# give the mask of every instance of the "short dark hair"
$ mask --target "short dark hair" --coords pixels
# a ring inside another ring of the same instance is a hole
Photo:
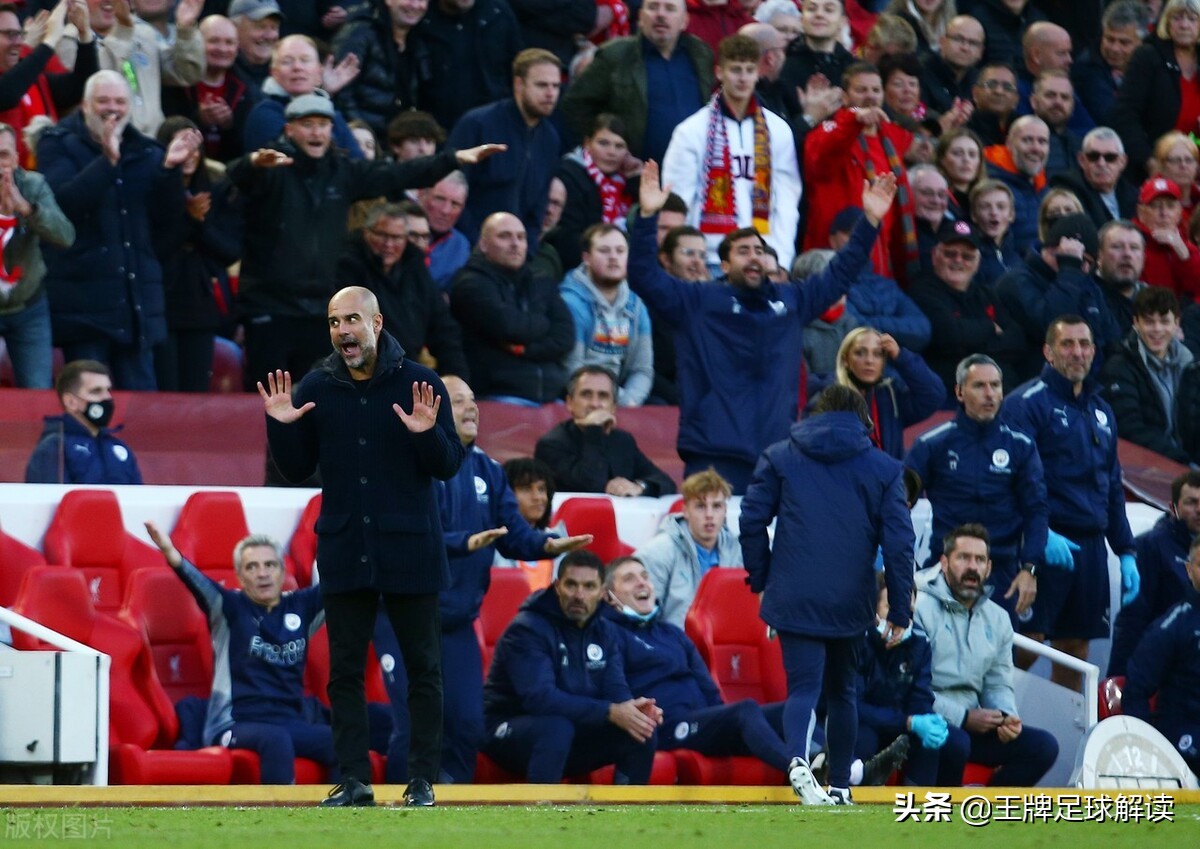
[[[903,470],[904,481],[906,496],[906,503],[911,507],[918,499],[924,488],[924,483],[919,473],[906,465]]]
[[[704,237],[704,235],[698,228],[688,225],[680,225],[668,231],[658,251],[669,256],[673,254],[678,245],[682,237]]]
[[[605,112],[595,115],[584,138],[591,138],[601,131],[607,130],[621,137],[623,141],[628,141],[627,126],[623,119],[611,112]]]
[[[888,54],[880,58],[878,68],[881,80],[885,86],[891,76],[897,72],[902,72],[919,79],[922,74],[922,67],[916,53],[904,53]]]
[[[1006,71],[1016,79],[1017,74],[1013,65],[1006,62],[989,62],[981,66],[977,75],[975,85],[980,85],[979,81],[989,70],[1001,70]]]
[[[628,238],[622,230],[613,224],[606,222],[601,222],[591,225],[584,230],[580,239],[581,252],[590,253],[595,239],[606,235],[612,232],[616,232],[621,234],[628,245]]]
[[[841,84],[843,88],[848,88],[851,80],[856,77],[861,75],[870,74],[880,76],[879,68],[870,62],[862,61],[858,61],[850,64],[843,72],[842,77]]]
[[[566,389],[566,397],[571,397],[574,393],[580,380],[587,375],[603,375],[609,378],[612,384],[614,394],[614,398],[618,387],[618,380],[616,375],[611,370],[596,364],[586,364],[576,369],[569,377]]]
[[[718,247],[718,254],[719,260],[723,262],[728,260],[732,247],[733,243],[753,236],[758,239],[765,249],[766,243],[762,235],[753,227],[744,227],[732,231],[723,238]]]
[[[856,389],[837,383],[830,385],[821,392],[813,403],[809,415],[810,417],[833,412],[850,412],[855,413],[863,424],[870,428],[872,424],[866,402],[862,394]]]
[[[1200,470],[1192,469],[1180,475],[1173,480],[1171,486],[1171,501],[1172,505],[1177,505],[1182,495],[1182,490],[1185,485],[1194,488],[1200,489]]]
[[[961,360],[957,365],[955,369],[955,385],[962,386],[967,378],[970,368],[977,366],[990,366],[995,368],[1002,378],[1003,376],[1003,371],[998,363],[988,355],[979,353],[969,355]]]
[[[407,110],[396,116],[387,126],[387,141],[389,145],[398,145],[410,139],[432,139],[437,145],[443,143],[447,137],[446,131],[431,113],[419,110]]]
[[[111,376],[108,366],[101,362],[94,360],[83,359],[73,361],[66,364],[61,371],[55,383],[55,389],[60,401],[64,395],[76,392],[79,388],[84,374],[89,373]]]
[[[717,59],[717,64],[721,65],[730,62],[750,62],[757,63],[762,57],[762,47],[756,40],[748,36],[739,34],[734,34],[725,37],[718,42]]]
[[[684,215],[688,215],[688,207],[686,203],[680,196],[671,191],[659,212],[671,212]]]
[[[964,538],[974,538],[982,540],[988,548],[988,552],[990,557],[990,535],[986,527],[979,523],[966,523],[956,527],[943,537],[943,552],[947,557],[955,550],[959,539]]]
[[[553,501],[555,494],[554,477],[552,469],[544,462],[533,457],[517,457],[504,462],[503,467],[510,489],[514,489],[540,482],[544,483],[548,498],[545,512],[536,525],[538,529],[543,529],[549,525],[553,509]]]
[[[1133,317],[1144,317],[1172,313],[1179,319],[1180,311],[1178,299],[1172,290],[1162,286],[1153,285],[1146,287],[1136,294],[1132,302]]]
[[[577,549],[566,554],[560,562],[556,574],[556,578],[561,578],[567,569],[573,567],[591,568],[597,572],[599,579],[603,582],[605,571],[604,564],[600,557],[593,552],[586,549]]]
[[[1090,334],[1091,329],[1086,320],[1080,316],[1075,314],[1065,314],[1059,316],[1052,321],[1046,330],[1045,343],[1052,346],[1057,340],[1061,328],[1067,326],[1076,326],[1081,325],[1088,326]]]

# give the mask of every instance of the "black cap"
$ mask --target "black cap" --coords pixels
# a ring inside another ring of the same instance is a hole
[[[938,232],[938,243],[942,245],[957,242],[967,243],[978,250],[980,242],[977,232],[971,223],[965,220],[957,220],[944,223]]]
[[[1085,252],[1089,257],[1096,258],[1099,250],[1097,229],[1089,216],[1082,213],[1076,213],[1067,215],[1055,221],[1049,229],[1045,243],[1046,247],[1056,248],[1063,238],[1073,238],[1083,243]]]

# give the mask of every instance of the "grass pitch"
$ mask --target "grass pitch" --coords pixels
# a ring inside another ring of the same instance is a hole
[[[793,849],[800,845],[845,849],[868,846],[970,849],[1077,846],[1169,849],[1200,846],[1200,805],[1175,806],[1173,822],[1035,823],[994,822],[978,828],[963,823],[956,805],[951,822],[896,822],[890,806],[862,805],[851,808],[809,808],[775,805],[549,806],[448,806],[427,810],[381,807],[373,809],[327,810],[310,807],[100,808],[4,808],[4,846],[68,847],[97,842],[125,849],[176,847],[180,849],[306,849],[352,847],[452,847],[456,849],[664,849],[706,847],[725,849]]]

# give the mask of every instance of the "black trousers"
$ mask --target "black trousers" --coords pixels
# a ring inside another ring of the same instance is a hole
[[[365,663],[381,593],[367,588],[346,593],[323,593],[330,649],[331,674],[327,692],[332,708],[333,742],[343,778],[354,778],[370,784],[371,772],[368,752],[370,740],[364,684]],[[411,720],[409,755],[409,777],[437,782],[442,744],[442,681],[440,643],[440,614],[437,594],[401,595],[384,593],[381,598],[398,643],[409,682],[408,707]]]

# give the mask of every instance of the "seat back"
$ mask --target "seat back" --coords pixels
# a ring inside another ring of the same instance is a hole
[[[594,542],[587,547],[606,563],[617,557],[632,554],[634,549],[620,540],[617,530],[615,511],[611,501],[606,497],[570,497],[562,503],[553,517],[552,524],[563,523],[571,536],[588,533],[594,535]]]
[[[160,554],[129,535],[125,530],[120,507],[115,493],[109,490],[71,490],[64,495],[45,534],[43,549],[50,561],[80,570],[85,577],[94,606],[101,612],[116,613],[122,605],[127,580],[136,564],[150,564],[165,565]]]
[[[288,552],[285,559],[289,573],[294,576],[299,587],[306,587],[312,585],[312,575],[317,553],[317,539],[315,531],[315,524],[321,508],[322,497],[319,492],[311,498],[302,513],[288,546]]]
[[[187,587],[172,571],[165,569],[144,569],[133,573],[128,582],[128,587],[119,618],[142,631],[149,643],[155,669],[164,690],[173,704],[187,695],[205,699],[210,695],[213,673],[213,658],[210,632],[205,615]]]
[[[727,703],[747,698],[763,703],[782,700],[786,695],[786,683],[778,641],[766,639],[766,626],[759,616],[759,601],[744,582],[745,572],[740,569],[713,568],[707,572],[701,582],[686,619],[686,631],[697,647]]]
[[[0,530],[0,606],[11,607],[15,602],[25,573],[31,568],[47,566],[46,560],[42,553]]]
[[[482,637],[482,668],[485,679],[497,644],[506,627],[515,616],[521,605],[530,595],[529,582],[522,569],[492,568],[489,588],[483,599],[478,620]]]
[[[145,749],[172,746],[178,733],[178,722],[173,709],[155,674],[149,646],[139,631],[112,616],[96,612],[83,574],[79,570],[53,567],[35,567],[26,573],[13,610],[77,641],[110,655],[110,745],[129,743]],[[56,650],[52,646],[15,631],[13,644],[20,650]]]
[[[197,492],[188,497],[182,508],[171,536],[178,550],[200,570],[227,588],[235,589],[240,587],[232,566],[232,554],[237,543],[250,534],[240,497],[234,492]]]

